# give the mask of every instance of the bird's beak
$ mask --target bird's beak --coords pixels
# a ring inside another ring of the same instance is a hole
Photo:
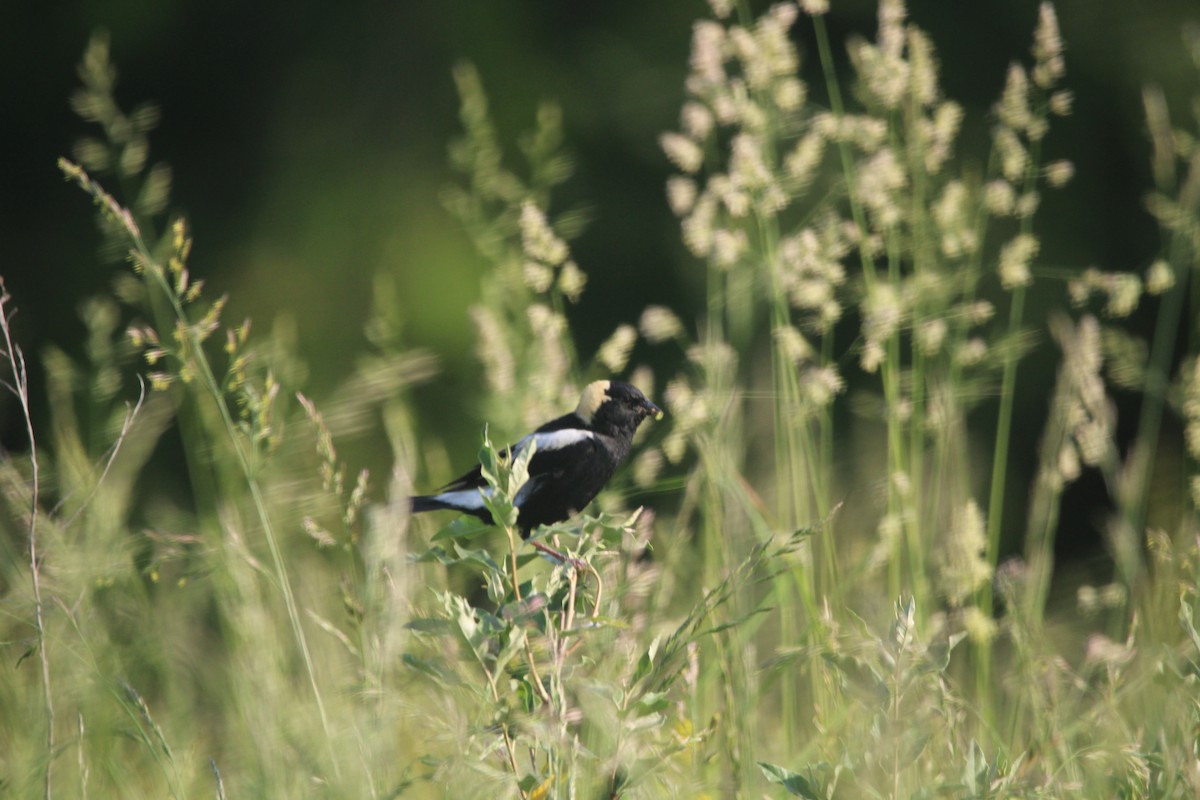
[[[649,416],[653,416],[654,420],[661,420],[665,413],[657,406],[648,400],[643,403],[643,407]]]

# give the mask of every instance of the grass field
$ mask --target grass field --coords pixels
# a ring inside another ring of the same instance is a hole
[[[992,112],[987,152],[958,152],[964,109],[940,90],[935,43],[907,19],[899,0],[882,0],[874,41],[831,42],[821,0],[775,5],[758,18],[719,0],[695,27],[680,129],[662,134],[661,149],[677,171],[665,191],[707,298],[698,319],[629,298],[628,319],[593,353],[581,352],[568,319],[588,280],[569,245],[582,220],[554,212],[554,190],[571,176],[558,110],[545,105],[519,146],[526,163],[510,166],[491,123],[482,78],[467,64],[456,71],[463,131],[449,153],[460,180],[442,198],[490,266],[472,315],[480,367],[481,446],[497,527],[440,516],[408,519],[406,496],[451,477],[464,460],[427,434],[413,397],[436,373],[435,358],[404,343],[397,297],[381,284],[354,375],[330,398],[301,395],[289,336],[224,318],[223,305],[187,267],[192,234],[170,207],[168,173],[148,159],[155,112],[118,108],[105,40],[88,47],[74,104],[92,135],[59,167],[96,205],[105,251],[118,257],[112,294],[85,303],[86,359],[45,352],[46,386],[29,386],[21,345],[3,324],[7,390],[28,421],[28,450],[0,461],[0,655],[0,796],[93,798],[426,797],[1185,798],[1200,795],[1200,634],[1196,628],[1200,483],[1200,119],[1172,119],[1160,94],[1144,94],[1156,185],[1143,188],[1162,235],[1161,255],[1136,274],[1070,269],[1039,261],[1040,201],[1073,178],[1070,162],[1042,158],[1042,142],[1072,101],[1054,9],[1047,3]],[[498,458],[502,445],[574,405],[584,382],[624,375],[668,411],[643,429],[631,462],[587,515],[536,534],[586,563],[580,571],[549,562],[519,540],[512,505],[526,466]],[[1084,516],[1105,544],[1101,568],[1055,565],[1056,536],[1064,520]],[[391,472],[373,474],[339,456],[338,443],[374,428],[390,450]],[[1021,416],[1023,395],[1046,393],[1023,369],[1039,357],[1057,364],[1045,413]],[[1063,499],[1082,476],[1100,479],[1112,505],[1078,509]],[[184,497],[156,472],[167,439],[181,441]],[[1016,431],[1037,427],[1034,472],[1015,466]],[[1114,394],[1137,398],[1130,442],[1118,440]],[[819,47],[802,69],[790,31],[811,28]],[[1141,339],[1125,320],[1146,305],[1156,310],[1153,334]],[[35,429],[31,407],[46,402],[50,423]],[[846,46],[852,71],[838,75],[834,53]],[[4,321],[22,300],[3,295]]]

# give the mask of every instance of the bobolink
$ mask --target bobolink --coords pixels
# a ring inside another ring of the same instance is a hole
[[[624,382],[604,380],[591,383],[584,390],[576,409],[543,425],[508,449],[509,456],[516,456],[533,441],[537,445],[528,467],[529,479],[518,492],[514,503],[518,510],[518,525],[524,538],[537,526],[562,521],[586,507],[599,492],[630,453],[633,436],[643,420],[650,415],[660,420],[663,412],[635,387]],[[445,486],[437,494],[411,497],[411,511],[415,513],[441,509],[458,511],[478,517],[486,523],[492,523],[490,511],[484,506],[483,495],[492,492],[478,466]]]

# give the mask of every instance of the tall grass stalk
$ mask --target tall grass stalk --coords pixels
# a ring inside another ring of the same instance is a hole
[[[108,213],[121,222],[127,234],[136,270],[171,308],[174,318],[172,327],[179,338],[179,368],[188,372],[212,403],[239,468],[271,556],[276,585],[283,599],[297,649],[302,658],[333,771],[336,775],[340,768],[332,744],[332,734],[313,660],[274,525],[242,430],[234,421],[223,390],[205,353],[204,342],[215,326],[215,320],[194,322],[184,306],[185,298],[191,288],[187,281],[185,260],[190,244],[181,221],[175,224],[172,234],[172,269],[175,273],[175,282],[171,282],[164,266],[152,253],[132,215],[88,176],[82,168],[65,159],[60,159],[59,166],[65,176],[74,181]]]
[[[1187,226],[1160,216],[1166,238],[1163,248],[1165,264],[1169,272],[1169,287],[1163,295],[1158,309],[1145,378],[1145,395],[1139,412],[1135,452],[1131,456],[1133,476],[1127,495],[1128,501],[1122,502],[1125,527],[1134,532],[1145,529],[1150,489],[1159,441],[1162,417],[1170,380],[1170,367],[1181,318],[1190,284],[1195,308],[1199,282],[1194,274],[1200,261],[1193,235],[1190,242]],[[1189,172],[1181,174],[1176,138],[1161,90],[1147,88],[1142,94],[1153,150],[1151,155],[1156,194],[1184,211],[1184,220],[1190,203],[1194,215],[1197,201],[1194,183],[1200,176],[1200,168],[1192,162]],[[1194,324],[1189,335],[1189,352],[1195,352],[1199,341]],[[1139,576],[1125,575],[1125,581],[1132,583]]]
[[[12,298],[0,280],[0,333],[3,337],[4,347],[0,356],[9,366],[12,376],[11,381],[5,380],[0,384],[15,397],[20,407],[29,446],[30,479],[29,500],[26,524],[30,577],[33,595],[33,623],[35,638],[32,649],[36,651],[41,673],[41,685],[46,731],[46,758],[44,768],[43,797],[48,800],[53,797],[52,756],[56,749],[55,717],[50,660],[48,653],[41,582],[41,557],[38,538],[38,521],[41,482],[37,443],[34,431],[30,403],[30,392],[25,358],[21,348],[13,343],[10,325],[11,314],[8,305]]]

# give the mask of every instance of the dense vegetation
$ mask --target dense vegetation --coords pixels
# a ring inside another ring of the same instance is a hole
[[[1043,157],[1043,141],[1073,105],[1054,8],[1042,5],[1029,54],[1015,61],[991,117],[987,152],[958,152],[965,110],[940,89],[936,48],[897,0],[881,0],[876,39],[847,42],[852,75],[839,74],[822,0],[776,4],[756,19],[714,0],[712,18],[696,22],[680,128],[660,138],[676,173],[665,192],[705,288],[705,312],[695,320],[629,296],[627,318],[594,353],[582,352],[569,320],[589,275],[569,249],[583,218],[556,211],[555,192],[570,176],[558,109],[546,104],[519,146],[526,163],[514,169],[493,127],[480,76],[468,65],[457,70],[463,132],[449,152],[460,179],[442,198],[490,266],[472,315],[480,364],[482,449],[496,524],[408,518],[406,497],[466,466],[428,433],[412,396],[437,371],[434,357],[405,345],[399,299],[382,280],[366,330],[371,346],[341,390],[318,402],[297,391],[301,368],[288,333],[231,321],[188,266],[192,233],[170,209],[168,170],[148,157],[156,110],[119,108],[105,39],[88,47],[73,107],[94,130],[60,169],[96,202],[106,252],[126,260],[109,294],[85,304],[86,360],[45,352],[46,387],[32,386],[7,322],[20,297],[1,300],[9,389],[28,419],[28,450],[0,461],[4,505],[0,589],[6,677],[0,687],[0,787],[11,796],[172,797],[1191,797],[1200,791],[1200,635],[1196,630],[1200,480],[1200,119],[1174,123],[1160,94],[1145,94],[1155,181],[1145,205],[1161,228],[1161,255],[1135,274],[1041,264],[1037,220],[1045,196],[1073,179],[1071,162]],[[622,374],[666,408],[666,420],[645,425],[631,465],[589,514],[535,534],[584,563],[582,570],[541,558],[518,536],[512,502],[526,475],[496,448],[574,405],[581,384]],[[1065,517],[1084,516],[1103,532],[1112,572],[1101,581],[1055,579],[1055,535]],[[1021,371],[1031,354],[1047,351],[1060,362],[1046,415],[1020,419],[1018,397],[1039,388]],[[384,431],[394,468],[376,475],[340,457],[337,443],[375,425]],[[183,440],[187,498],[155,491],[152,456],[171,429]],[[1112,508],[1070,508],[1063,494],[1084,475],[1101,478]],[[1033,475],[1013,466],[1014,429],[1037,425],[1040,443]],[[1138,396],[1131,444],[1118,443],[1115,393]],[[1145,303],[1157,313],[1147,341],[1122,322]],[[802,64],[792,35],[799,25],[813,28],[815,64]],[[29,406],[44,394],[51,422],[35,428]]]

